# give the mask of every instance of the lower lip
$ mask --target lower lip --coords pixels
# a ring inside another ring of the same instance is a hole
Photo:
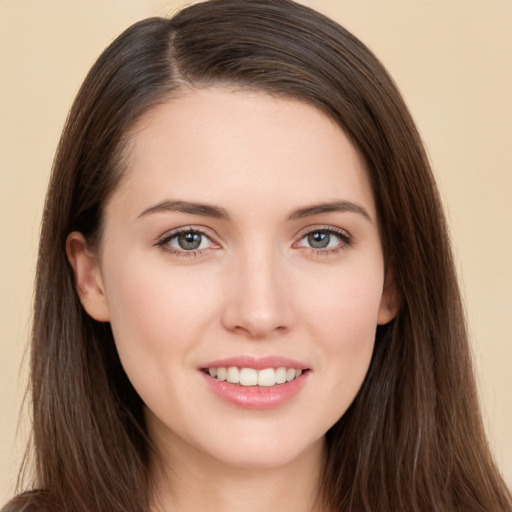
[[[308,371],[297,378],[285,383],[267,387],[253,386],[244,386],[237,384],[232,384],[225,381],[220,381],[201,371],[201,373],[207,384],[214,393],[224,401],[240,408],[264,410],[276,408],[283,405],[289,401],[299,393],[305,385],[310,372]]]

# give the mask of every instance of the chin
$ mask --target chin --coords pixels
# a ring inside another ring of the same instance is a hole
[[[325,443],[324,436],[314,439],[297,439],[296,436],[282,435],[275,435],[274,431],[273,435],[263,436],[238,436],[233,440],[229,439],[226,443],[218,443],[210,450],[206,447],[201,448],[205,451],[209,452],[211,457],[228,466],[247,469],[276,469],[287,466],[305,458],[317,457],[323,453]]]

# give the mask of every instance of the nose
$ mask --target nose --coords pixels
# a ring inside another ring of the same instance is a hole
[[[226,300],[222,317],[223,324],[226,329],[253,339],[263,339],[288,331],[292,324],[291,294],[286,285],[285,269],[277,256],[268,251],[261,250],[241,258],[230,270],[230,276],[227,282]]]

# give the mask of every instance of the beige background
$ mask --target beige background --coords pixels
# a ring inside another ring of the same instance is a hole
[[[512,314],[512,166],[512,1],[391,1],[369,1],[309,0],[309,4],[337,19],[369,45],[386,65],[403,92],[424,137],[445,200],[470,321],[486,421],[494,451],[508,482],[512,485],[512,344],[509,327]],[[40,217],[51,161],[68,108],[89,66],[113,37],[133,22],[144,17],[172,12],[180,2],[149,0],[98,1],[90,0],[0,0],[0,407],[0,503],[12,493],[27,428],[24,421],[16,435],[17,420],[26,379],[26,364],[21,366],[29,330],[32,285]]]

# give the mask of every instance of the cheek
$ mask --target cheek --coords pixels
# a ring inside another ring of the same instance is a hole
[[[383,284],[383,266],[378,258],[376,261],[349,266],[336,273],[321,275],[304,290],[300,294],[304,304],[302,308],[310,323],[320,334],[316,337],[321,344],[323,339],[333,350],[358,350],[364,342],[373,344],[374,337],[382,294]]]
[[[205,282],[198,288],[198,278],[181,271],[172,270],[164,263],[147,264],[135,256],[125,256],[124,261],[113,257],[110,262],[119,261],[119,264],[110,264],[105,273],[110,278],[105,284],[111,316],[111,324],[117,349],[124,368],[131,380],[144,387],[147,380],[150,385],[155,385],[158,378],[162,385],[166,383],[169,372],[181,367],[186,363],[187,357],[201,338],[200,333],[213,314],[214,305],[218,303],[212,293],[214,286]]]
[[[378,315],[383,285],[382,271],[380,265],[370,272],[371,267],[366,267],[366,272],[353,272],[338,276],[336,285],[313,287],[303,296],[310,306],[304,309],[304,319],[310,330],[309,334],[314,340],[320,363],[315,376],[321,384],[321,394],[325,399],[312,403],[312,414],[323,415],[326,419],[325,425],[329,428],[345,413],[357,394],[364,380],[370,364],[374,346]]]

